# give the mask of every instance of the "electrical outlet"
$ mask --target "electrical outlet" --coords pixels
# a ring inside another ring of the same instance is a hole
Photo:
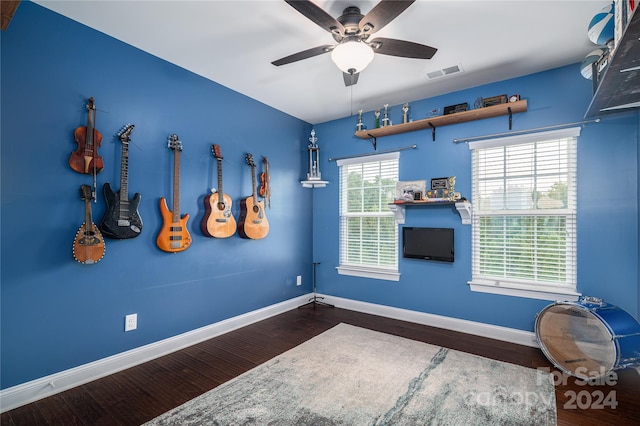
[[[125,316],[125,332],[130,331],[137,329],[137,314],[130,314]]]
[[[298,275],[296,281],[296,285],[299,286],[302,284],[302,276],[300,275]]]

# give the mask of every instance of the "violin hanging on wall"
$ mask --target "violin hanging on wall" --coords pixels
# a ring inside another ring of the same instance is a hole
[[[270,181],[269,164],[266,156],[263,156],[263,160],[264,170],[261,174],[260,178],[261,180],[261,184],[259,192],[260,196],[264,198],[266,206],[270,208],[270,202],[271,192]]]
[[[94,174],[101,171],[104,167],[102,158],[97,151],[102,141],[102,135],[95,127],[95,108],[94,99],[90,97],[86,106],[88,113],[87,125],[77,127],[74,132],[74,139],[78,146],[76,151],[72,152],[69,158],[68,162],[71,169],[79,173],[86,174]]]

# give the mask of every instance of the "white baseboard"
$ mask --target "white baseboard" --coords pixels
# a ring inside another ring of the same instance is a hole
[[[306,303],[313,294],[308,294],[235,317],[128,351],[5,389],[0,391],[0,413],[33,402],[154,359],[290,310]],[[503,327],[403,309],[325,295],[317,294],[325,298],[324,301],[337,307],[430,326],[477,335],[533,347],[538,347],[534,333]]]
[[[38,400],[143,363],[237,329],[293,309],[307,302],[312,295],[301,296],[241,315],[144,346],[50,375],[8,388],[0,391],[0,413]]]
[[[322,294],[317,295],[324,297],[324,302],[335,305],[337,307],[415,323],[490,338],[531,347],[539,347],[535,333],[521,330],[472,321],[437,315],[353,300]]]

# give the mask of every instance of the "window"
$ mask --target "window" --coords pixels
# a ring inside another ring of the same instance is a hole
[[[398,174],[399,152],[340,160],[336,161],[340,169],[340,266],[336,267],[340,274],[399,281],[398,264],[398,232],[394,214],[388,207],[389,203],[393,202]]]
[[[549,300],[576,298],[576,237],[576,142],[580,127],[469,143],[472,154],[472,193],[473,209],[472,232],[472,273],[471,290]]]

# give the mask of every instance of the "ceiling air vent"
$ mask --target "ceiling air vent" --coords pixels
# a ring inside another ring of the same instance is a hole
[[[462,72],[462,68],[458,65],[453,66],[429,72],[426,73],[428,79],[434,79],[461,72]]]

